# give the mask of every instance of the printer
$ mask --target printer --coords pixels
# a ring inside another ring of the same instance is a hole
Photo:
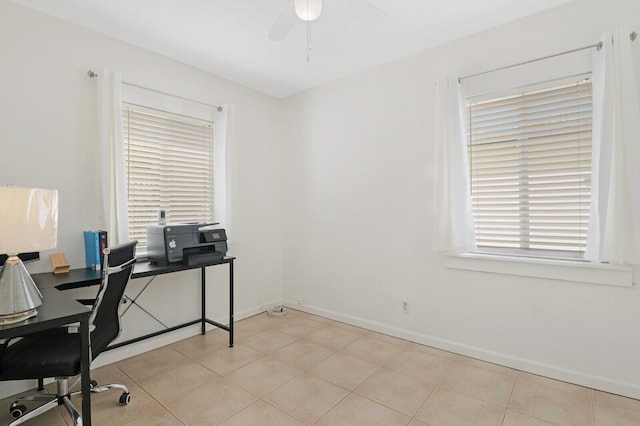
[[[197,223],[182,223],[150,224],[146,226],[147,236],[147,254],[150,261],[156,263],[164,265],[179,263],[190,265],[202,264],[221,259],[227,254],[227,239],[225,229],[216,228],[217,223],[209,223],[199,222]]]

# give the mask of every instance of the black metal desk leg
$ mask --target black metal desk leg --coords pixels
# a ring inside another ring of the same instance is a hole
[[[205,288],[206,282],[206,268],[202,266],[201,271],[201,333],[203,336],[206,332],[206,292]]]
[[[90,364],[89,331],[89,319],[87,315],[80,322],[81,344],[81,377],[82,399],[82,420],[84,426],[91,426],[91,414],[90,369]]]
[[[230,303],[229,310],[230,314],[229,323],[229,347],[233,347],[234,341],[234,263],[233,258],[229,264],[229,286],[230,284],[229,293],[230,291],[229,298]]]

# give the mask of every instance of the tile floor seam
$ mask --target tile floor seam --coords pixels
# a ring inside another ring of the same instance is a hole
[[[516,409],[507,409],[507,411],[511,411],[530,418],[555,426],[563,426],[563,425],[554,421],[549,420],[538,417],[529,413],[523,412]]]
[[[426,401],[426,397],[425,400],[418,407],[413,414],[408,414],[398,410],[399,409],[390,406],[381,401],[377,401],[366,396],[361,394],[356,393],[356,395],[357,395],[370,401],[385,407],[405,416],[412,418],[415,416],[415,415]]]
[[[480,396],[460,390],[455,389],[460,393],[465,395],[470,396],[476,399],[487,403],[505,408],[505,410],[507,410],[510,404],[511,398],[513,393],[513,389],[515,386],[515,381],[514,379],[514,383],[511,387],[508,398],[506,404],[500,403],[495,402],[495,401],[488,398],[485,399],[484,397]]]
[[[446,389],[442,387],[442,386],[446,379],[442,379],[439,383],[436,384],[434,388],[420,406],[416,412],[413,417],[415,418],[415,417],[420,410],[425,406],[431,397],[435,394],[441,389],[447,390]],[[420,419],[416,418],[416,420],[426,423],[426,422]],[[454,365],[458,362],[457,361],[453,363]]]
[[[502,424],[503,426],[509,411],[513,395],[517,381],[518,377],[519,371],[516,370],[516,375],[513,381],[506,408],[503,418],[501,425]]]
[[[299,372],[296,375],[287,380],[280,385],[273,389],[268,392],[271,394],[275,392],[293,380],[297,378],[301,375],[307,372],[298,368]],[[249,392],[253,394],[254,393],[247,390]],[[272,405],[274,404],[269,404]]]
[[[416,410],[412,413],[411,418],[413,419],[429,398],[435,391],[435,389],[434,387],[422,401],[418,406]]]
[[[320,418],[313,423],[312,425],[320,421],[324,417],[328,415],[333,409],[343,401],[349,397],[353,395],[367,400],[375,404],[382,406],[391,410],[399,414],[410,418],[407,425],[413,420],[413,415],[408,415],[394,408],[387,405],[382,402],[374,400],[364,395],[358,393],[354,391],[350,391],[346,396]]]
[[[592,419],[592,425],[594,426],[598,426],[597,423],[596,413],[595,406],[595,392],[593,389],[589,389],[589,393],[591,405]]]
[[[500,423],[500,426],[504,426],[504,423],[506,419],[508,411],[508,409],[505,409],[504,413],[503,414],[502,419]]]
[[[301,375],[305,373],[302,369],[297,374],[281,384],[275,388],[266,392],[271,397],[276,391],[285,386],[292,381],[296,379]],[[277,408],[281,411],[286,412],[281,408],[275,406],[271,400],[271,402],[260,395],[258,395],[250,390],[247,389],[238,384],[242,389],[269,404]]]
[[[433,388],[428,394],[421,402],[416,410],[409,416],[414,417],[420,409],[426,402],[429,397],[435,392],[437,387],[440,384],[431,382],[427,380],[423,380],[422,378],[415,377],[403,372],[394,369],[383,364],[380,368],[386,368],[404,376],[412,378],[417,380],[425,384],[433,386]],[[444,382],[444,378],[441,382],[442,383]],[[376,373],[374,372],[370,377]],[[361,396],[365,397],[364,395]],[[391,408],[393,407],[388,407]]]
[[[472,398],[477,401],[495,406],[502,408],[506,411],[508,407],[496,403],[479,397],[470,393],[455,389],[449,389],[445,387],[444,390],[447,390],[452,391],[464,396]]]
[[[306,426],[309,426],[316,422],[330,411],[340,402],[350,394],[350,391],[347,390],[324,379],[316,376],[307,372],[303,370],[299,370],[302,371],[296,377],[292,378],[285,383],[271,391],[272,393],[276,391],[284,386],[288,383],[294,380],[302,374],[306,374],[312,376],[317,379],[321,380],[329,385],[336,386],[343,390],[347,391],[347,395],[341,399],[338,403],[334,404],[330,409],[317,419]],[[281,407],[275,406],[275,407],[284,412],[291,417],[295,418],[299,422],[306,424],[303,420],[296,417],[291,414]]]
[[[362,380],[355,386],[353,390],[350,390],[348,389],[350,392],[355,393],[355,389],[356,389],[360,386],[373,375],[374,375],[377,370],[378,372],[378,369],[376,369],[375,371],[368,376]]]
[[[296,421],[300,422],[299,420],[294,417],[290,414],[280,408],[279,408],[272,403],[262,398],[259,398],[259,400],[266,404],[282,413],[288,417]],[[257,403],[257,401],[252,404],[250,405],[253,405]],[[248,408],[250,407],[246,407],[245,409]]]
[[[187,423],[184,422],[174,413],[153,395],[146,389],[145,389],[143,385],[134,379],[115,363],[113,364],[115,368],[119,370],[122,374],[131,380],[139,388],[154,401],[175,419],[184,425]],[[132,394],[132,398],[134,397]]]
[[[255,400],[248,405],[239,409],[226,417],[225,417],[218,422],[215,423],[217,424],[221,424],[229,420],[236,415],[237,415],[243,411],[259,401],[261,401],[261,398],[257,396],[252,393],[248,392],[251,395],[255,397]]]
[[[383,367],[408,377],[414,378],[424,383],[434,385],[445,382],[446,380],[445,376],[443,374],[443,377],[436,383],[432,381],[426,380],[422,378],[414,376],[410,374],[403,371],[401,371],[397,369],[392,366],[390,366],[385,363],[385,364],[381,365],[381,367]]]
[[[357,395],[364,397],[364,396],[357,392],[358,387],[360,386],[368,380],[377,373],[380,369],[385,368],[387,368],[383,365],[378,365],[376,369],[366,378],[357,386],[353,389],[355,390],[349,391],[354,393]]]
[[[330,408],[321,416],[317,419],[308,425],[311,426],[318,423],[321,419],[325,417],[338,405],[351,395],[351,391],[341,399]]]

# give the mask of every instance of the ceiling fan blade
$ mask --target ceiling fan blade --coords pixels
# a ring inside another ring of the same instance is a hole
[[[268,36],[269,39],[273,41],[281,41],[287,38],[291,31],[294,25],[297,18],[296,15],[293,0],[289,0],[282,11],[278,17],[271,30]]]

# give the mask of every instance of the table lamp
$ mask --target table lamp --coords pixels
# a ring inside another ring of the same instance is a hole
[[[9,256],[0,270],[0,325],[22,321],[37,314],[36,308],[41,305],[43,300],[42,296],[18,255],[19,253],[39,251],[55,248],[57,240],[57,191],[53,190],[34,188],[25,188],[9,186],[0,186],[0,253],[5,253]]]

